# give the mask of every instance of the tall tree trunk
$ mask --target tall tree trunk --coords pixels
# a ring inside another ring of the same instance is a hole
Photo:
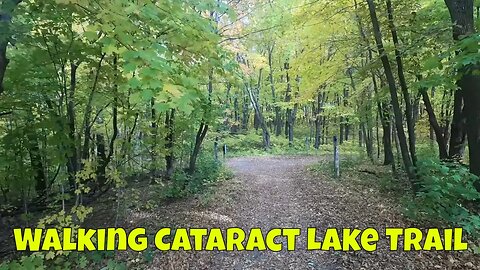
[[[156,164],[158,153],[157,154],[158,136],[158,130],[157,117],[158,119],[157,113],[155,107],[155,102],[156,102],[154,97],[153,96],[150,100],[150,118],[151,116],[150,131],[151,131],[150,136],[152,141],[151,150],[150,148],[151,164],[152,168],[149,169],[153,171],[152,185],[153,184],[157,175],[157,168]]]
[[[167,111],[165,118],[165,126],[167,130],[167,133],[165,139],[165,145],[166,153],[165,157],[166,167],[165,178],[170,180],[173,175],[175,167],[174,168],[175,162],[174,145],[174,141],[175,137],[174,128],[175,110],[171,109],[169,113]]]
[[[479,65],[462,67],[459,71],[461,75],[458,85],[462,92],[464,103],[464,111],[466,119],[467,132],[469,151],[469,157],[470,171],[475,175],[480,176],[480,105],[480,90],[478,86],[480,83],[480,76],[477,74],[479,69]],[[444,0],[447,6],[450,14],[453,25],[453,38],[456,40],[469,36],[475,32],[473,12],[473,0]],[[477,181],[477,189],[480,189],[480,181]]]
[[[314,145],[315,149],[319,149],[319,147],[321,143],[322,125],[322,121],[323,117],[321,115],[323,108],[323,101],[325,97],[325,93],[319,91],[317,95],[317,101],[315,115],[315,140]]]
[[[254,128],[257,132],[260,126],[260,121],[256,112],[254,114]]]
[[[94,121],[92,121],[93,123],[90,123],[91,120],[92,106],[94,96],[98,83],[98,81],[103,61],[106,54],[104,52],[101,56],[96,69],[95,77],[85,110],[83,123],[84,131],[84,139],[82,151],[81,155],[82,159],[87,160],[89,156],[91,129],[93,125]]]
[[[403,63],[399,46],[399,41],[398,36],[394,22],[393,14],[393,10],[391,0],[386,0],[389,23],[389,26],[391,33],[395,49],[395,55],[400,86],[404,99],[406,111],[405,117],[407,124],[408,135],[409,143],[409,147],[411,159],[414,166],[416,165],[415,128],[414,126],[413,115],[412,101],[409,94],[404,72]]]
[[[366,147],[367,155],[372,162],[374,160],[373,147],[373,142],[371,129],[369,125],[369,124],[360,123],[361,127],[363,135],[363,136],[365,139],[365,143]],[[368,126],[368,130],[367,128]]]
[[[120,160],[125,160],[125,157],[126,159],[129,152],[128,149],[128,145],[131,145],[131,143],[135,133],[139,119],[139,113],[136,113],[135,116],[133,125],[129,131],[125,131],[125,136],[126,134],[127,139],[123,141],[121,148],[121,155]],[[125,119],[125,129],[127,129],[127,119]]]
[[[447,146],[446,141],[441,128],[435,115],[433,107],[431,103],[426,89],[420,89],[422,96],[429,118],[430,125],[434,131],[439,151],[439,158],[443,160],[447,159],[448,157]]]
[[[105,139],[103,134],[97,132],[96,137],[96,144],[97,150],[96,148],[97,156],[97,165],[96,172],[97,182],[96,189],[100,189],[105,184],[106,180],[106,162],[107,156],[106,152]],[[104,122],[100,119],[100,123]]]
[[[463,89],[457,89],[454,94],[454,99],[453,114],[450,132],[449,149],[449,158],[453,160],[461,161],[463,159],[466,142],[466,121],[463,104]]]
[[[392,145],[392,132],[390,112],[389,108],[387,104],[383,104],[379,101],[377,101],[378,114],[380,118],[382,126],[383,132],[383,137],[382,142],[383,140],[384,156],[384,160],[383,165],[392,165],[394,162],[394,157]],[[374,72],[372,72],[372,79],[375,96],[378,98],[379,94],[379,90],[376,78]]]
[[[289,146],[293,146],[293,114],[292,110],[289,104],[286,113],[285,135],[288,138],[289,142]],[[286,80],[287,86],[285,98],[285,102],[287,103],[291,102],[291,86],[289,72],[289,64],[287,61],[284,65],[284,69],[286,70]]]
[[[375,125],[375,129],[377,152],[377,160],[380,159],[381,153],[380,146],[381,148],[380,137],[380,131],[379,127],[380,117],[379,111],[378,110],[376,114]]]
[[[235,122],[232,126],[231,131],[233,133],[237,133],[240,121],[239,106],[238,98],[236,95],[234,98],[234,116]]]
[[[470,73],[468,74],[464,74],[462,80],[462,88],[464,92],[465,99],[464,102],[467,127],[467,131],[469,154],[469,158],[470,172],[480,177],[480,105],[480,91],[479,87],[480,83],[480,75]],[[480,192],[480,181],[477,181],[477,188]],[[480,70],[477,66],[476,71]]]
[[[71,67],[70,74],[70,87],[68,93],[67,111],[68,125],[69,149],[69,154],[68,158],[67,165],[69,184],[70,188],[73,189],[75,188],[75,176],[78,170],[79,165],[78,154],[75,118],[76,118],[75,111],[75,94],[77,81],[76,80],[76,74],[78,65],[72,62],[70,66]]]
[[[242,125],[241,127],[243,131],[247,131],[248,130],[249,116],[250,116],[249,105],[248,105],[250,102],[248,97],[248,93],[247,95],[244,95],[243,102],[242,121]]]
[[[349,119],[347,116],[345,119],[344,130],[345,128],[344,136],[345,134],[344,140],[347,141],[349,140],[350,130],[350,126]],[[349,105],[349,100],[348,102],[349,96],[349,92],[348,87],[345,87],[344,90],[344,96],[343,94],[344,104],[342,104],[346,107],[350,106]]]
[[[47,179],[40,150],[38,139],[35,133],[35,129],[33,121],[33,114],[29,113],[29,118],[27,121],[28,126],[28,130],[26,130],[28,142],[28,150],[30,158],[30,162],[35,181],[35,188],[37,195],[41,200],[45,199],[47,188]]]
[[[339,118],[339,143],[340,145],[343,144],[344,140],[344,126],[345,128],[344,122],[344,118],[345,117],[341,116]],[[337,107],[340,107],[341,105],[341,100],[340,95],[337,94]]]
[[[273,67],[273,55],[274,45],[272,45],[272,46],[268,48],[268,53],[269,75],[269,81],[271,89],[272,96],[272,100],[274,104],[275,117],[274,120],[275,132],[275,136],[280,136],[282,131],[281,118],[281,110],[277,103],[276,91],[274,82]]]
[[[205,138],[209,128],[209,126],[203,118],[196,135],[195,140],[195,144],[189,160],[189,166],[187,171],[189,175],[193,175],[195,172],[197,159],[199,155],[201,148],[201,146]],[[213,91],[213,70],[211,70],[209,76],[208,84],[207,88],[208,92],[208,107],[211,107],[211,98]],[[245,113],[245,100],[244,102],[244,115]],[[248,103],[247,106],[248,108]]]
[[[436,139],[435,138],[435,134],[432,126],[430,124],[429,129],[429,135],[430,141],[430,145],[433,149],[433,143]],[[431,98],[434,99],[435,95],[435,87],[432,87],[431,92]],[[422,109],[422,113],[423,115],[423,111]],[[447,147],[448,149],[448,144]]]
[[[97,136],[98,140],[97,147],[99,147],[101,152],[100,157],[99,163],[97,167],[97,179],[100,189],[104,187],[106,183],[106,169],[112,159],[113,155],[115,151],[115,142],[117,138],[119,132],[118,125],[118,86],[116,82],[118,81],[117,61],[118,61],[117,55],[115,55],[113,60],[115,83],[113,87],[112,118],[112,135],[110,139],[109,146],[109,151],[107,156],[105,153],[105,143],[103,135],[99,135],[100,137]]]
[[[412,162],[408,148],[407,139],[403,127],[403,118],[397,94],[397,88],[389,60],[384,48],[383,43],[382,36],[373,0],[367,0],[373,27],[375,39],[378,49],[378,53],[382,62],[389,87],[395,118],[395,123],[401,151],[402,159],[408,176],[411,181],[412,187],[414,191],[417,191],[416,178]]]
[[[446,98],[445,102],[441,102],[446,104],[445,116],[443,120],[443,127],[440,125],[443,129],[443,135],[447,143],[450,139],[450,133],[452,114],[452,102],[454,90],[450,89]],[[447,152],[448,150],[448,143],[447,145]]]
[[[262,134],[263,144],[265,149],[270,149],[270,134],[268,128],[264,119],[262,111],[260,106],[258,102],[258,98],[253,95],[252,91],[246,83],[246,89],[249,95],[252,105],[254,108],[255,112],[255,116],[258,118],[259,124],[262,130]],[[263,69],[260,69],[259,74],[258,82],[256,88],[257,86],[257,93],[260,93],[262,75]]]
[[[383,106],[379,103],[378,104],[378,108],[382,124],[383,133],[383,137],[382,142],[383,140],[384,158],[384,165],[390,165],[394,163],[394,157],[392,143],[392,130],[389,111],[388,107],[385,103]]]
[[[465,78],[461,77],[457,82],[458,89],[454,95],[454,108],[450,138],[449,157],[454,160],[460,160],[463,158],[463,154],[466,142],[466,117],[464,109],[465,91],[463,88]],[[474,32],[473,9],[473,0],[459,1],[461,0],[445,0],[445,2],[449,11],[453,25],[452,32],[454,40],[459,40],[463,37],[471,34]]]

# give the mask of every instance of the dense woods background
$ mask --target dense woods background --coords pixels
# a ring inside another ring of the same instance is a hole
[[[184,1],[74,0],[2,0],[0,6],[0,211],[3,226],[80,226],[94,211],[95,202],[107,196],[117,201],[113,224],[117,224],[123,210],[142,197],[131,198],[133,187],[150,186],[159,199],[182,197],[200,190],[209,182],[229,175],[220,163],[222,150],[226,144],[226,155],[239,155],[301,153],[331,155],[332,136],[338,136],[342,154],[361,154],[372,164],[382,164],[389,167],[393,176],[407,184],[416,204],[413,216],[463,226],[475,240],[480,228],[478,204],[480,185],[480,62],[478,29],[480,2],[471,0],[414,0],[365,0],[188,0]],[[27,256],[22,263],[44,263]],[[47,259],[57,258],[64,255],[48,252]],[[3,255],[12,257],[13,253],[7,250]]]

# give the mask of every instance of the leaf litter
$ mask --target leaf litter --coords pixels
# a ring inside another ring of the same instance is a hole
[[[176,251],[162,252],[154,249],[153,261],[149,265],[140,263],[136,260],[128,266],[132,269],[310,269],[329,270],[344,269],[471,269],[480,269],[480,258],[469,252],[414,251],[410,252],[398,251],[389,251],[389,243],[383,232],[386,227],[412,227],[416,225],[402,216],[400,205],[393,199],[380,194],[374,185],[359,185],[351,177],[368,177],[370,176],[350,174],[338,180],[332,180],[327,173],[313,174],[306,168],[310,165],[318,163],[324,157],[300,157],[250,157],[234,158],[227,161],[227,165],[232,169],[235,175],[234,179],[219,183],[211,194],[208,203],[204,203],[201,196],[177,201],[160,207],[149,214],[138,213],[130,215],[124,226],[133,227],[145,227],[152,234],[161,227],[186,228],[219,228],[240,227],[247,231],[253,228],[261,228],[264,233],[273,228],[302,228],[302,234],[297,238],[297,251],[288,251],[284,248],[281,252],[265,251]],[[328,228],[376,228],[381,236],[375,252],[306,251],[306,231],[307,227],[316,227],[321,232]],[[134,254],[123,254],[130,257]]]

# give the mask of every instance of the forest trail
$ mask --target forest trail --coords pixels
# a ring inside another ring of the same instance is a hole
[[[332,220],[318,219],[316,217],[329,215],[326,213],[335,211],[335,203],[326,199],[316,198],[311,191],[313,187],[307,184],[309,176],[306,167],[316,162],[319,158],[309,157],[259,157],[255,158],[238,158],[229,160],[228,165],[234,172],[237,180],[241,183],[242,191],[238,194],[236,210],[231,219],[236,220],[237,226],[246,229],[258,227],[264,232],[274,228],[301,228],[303,234],[307,227],[324,227]],[[306,239],[302,234],[298,239],[297,244],[298,251],[292,252],[285,251],[286,247],[285,242],[283,252],[237,252],[236,269],[339,269],[334,257],[324,256],[311,256],[310,252],[305,251]],[[318,203],[317,199],[324,200],[320,209],[315,207]],[[232,260],[222,262],[221,266],[227,267]]]
[[[393,227],[407,227],[412,224],[405,222],[394,203],[378,193],[375,189],[368,187],[351,186],[343,179],[334,182],[326,176],[315,176],[307,170],[308,165],[318,162],[322,157],[248,157],[231,159],[226,163],[235,173],[234,179],[221,183],[209,200],[208,204],[204,205],[197,199],[174,203],[165,212],[157,213],[161,222],[181,227],[197,228],[201,227],[218,228],[240,227],[246,230],[258,227],[265,233],[272,228],[302,228],[302,234],[297,241],[297,251],[289,252],[284,250],[280,252],[265,251],[215,252],[202,251],[186,252],[168,252],[155,257],[154,265],[162,269],[317,269],[322,270],[345,269],[431,269],[435,267],[443,269],[462,269],[443,264],[457,261],[449,255],[432,252],[388,252],[388,244],[382,232],[386,226]],[[306,251],[306,231],[307,227],[316,227],[322,235],[325,229],[330,227],[363,229],[373,227],[379,230],[380,236],[377,251],[370,253],[364,251],[344,253],[340,252]],[[136,221],[136,225],[144,225]]]

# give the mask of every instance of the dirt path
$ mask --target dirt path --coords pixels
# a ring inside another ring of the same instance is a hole
[[[231,216],[238,227],[247,228],[260,228],[265,232],[273,228],[301,228],[314,227],[320,225],[315,220],[316,213],[311,204],[316,198],[308,198],[311,187],[307,187],[304,182],[307,175],[304,167],[315,162],[315,158],[263,158],[240,158],[231,160],[227,163],[233,170],[242,188],[241,192],[237,194],[235,200],[237,204]],[[337,269],[334,258],[325,256],[316,258],[300,250],[295,252],[284,251],[280,252],[237,252],[232,254],[224,259],[216,260],[215,267],[222,268],[234,264],[236,269]],[[302,248],[306,246],[304,237],[299,237],[297,247]]]
[[[228,161],[228,165],[235,172],[235,178],[222,184],[206,206],[199,199],[175,203],[168,207],[168,211],[158,213],[158,218],[164,224],[174,224],[180,227],[203,227],[216,228],[241,227],[247,230],[258,227],[265,232],[272,228],[286,227],[291,228],[301,228],[303,233],[308,227],[315,227],[322,231],[329,227],[346,228],[363,228],[374,227],[381,231],[386,227],[408,227],[401,215],[389,201],[380,197],[377,191],[368,187],[356,189],[342,183],[329,180],[325,177],[314,177],[307,171],[306,166],[318,161],[319,157],[257,157],[253,158],[236,158]],[[418,252],[388,252],[386,241],[379,241],[377,252],[340,252],[306,251],[306,236],[302,234],[297,243],[299,250],[292,252],[285,251],[279,252],[264,251],[216,252],[168,252],[155,256],[154,265],[162,269],[318,269],[322,270],[345,269],[468,269],[464,265],[456,266],[457,258],[463,254],[457,254]],[[136,224],[143,225],[142,221],[151,223],[152,217],[137,217]],[[162,224],[150,224],[158,228]],[[386,238],[380,233],[380,239]]]

